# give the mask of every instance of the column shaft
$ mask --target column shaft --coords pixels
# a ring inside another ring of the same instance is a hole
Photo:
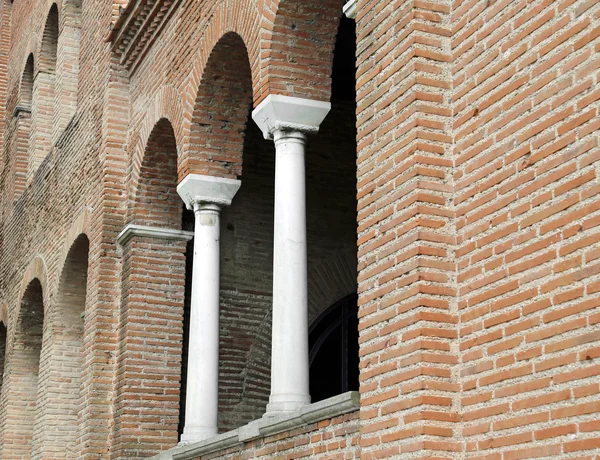
[[[220,291],[220,206],[195,202],[194,206],[195,218],[195,232],[191,303],[189,348],[186,403],[186,418],[182,442],[197,441],[217,435],[219,360],[219,313]]]
[[[275,130],[274,135],[276,150],[274,240],[273,307],[271,394],[267,412],[274,413],[294,410],[310,402],[309,385],[307,287],[307,254],[305,176],[305,135],[299,131],[287,131]]]

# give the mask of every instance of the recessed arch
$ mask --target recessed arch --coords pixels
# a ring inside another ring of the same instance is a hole
[[[4,383],[8,387],[6,414],[3,435],[2,458],[31,458],[33,450],[34,425],[38,398],[38,386],[40,366],[40,360],[44,337],[45,317],[43,286],[44,281],[35,276],[26,286],[20,301],[12,343],[9,350],[10,371]]]
[[[46,20],[37,59],[33,85],[32,117],[33,121],[33,151],[29,159],[28,182],[31,181],[35,172],[52,148],[52,142],[54,118],[57,50],[59,31],[59,13],[57,4],[53,4],[50,9]]]
[[[83,360],[83,340],[88,270],[89,240],[85,234],[80,234],[71,245],[61,272],[55,303],[48,313],[48,339],[42,354],[42,358],[45,364],[40,371],[40,387],[37,393],[44,404],[37,410],[34,447],[42,457],[55,456],[62,458],[74,458],[77,452],[78,418],[81,400],[81,380]],[[53,423],[60,416],[60,425]]]
[[[184,133],[183,98],[178,89],[170,85],[163,85],[156,93],[148,107],[140,130],[133,144],[133,151],[131,156],[130,169],[130,189],[135,190],[139,180],[141,167],[144,160],[147,145],[155,128],[160,121],[164,119],[171,124],[178,149],[178,163],[180,160],[180,146],[184,143],[183,139]]]
[[[25,65],[22,75],[19,90],[19,97],[18,101],[17,106],[27,110],[31,111],[32,100],[33,96],[33,89],[34,67],[34,58],[33,54],[29,54],[27,59]]]
[[[177,148],[174,130],[168,119],[162,117],[156,124],[149,136],[139,170],[134,166],[132,186],[133,194],[130,221],[136,224],[181,229],[181,224],[183,203],[177,193],[177,165],[178,161]]]
[[[34,76],[34,57],[31,53],[27,59],[22,75],[19,90],[16,113],[17,119],[17,135],[16,150],[13,171],[13,200],[17,200],[23,193],[25,189],[27,181],[28,159],[31,154],[33,142],[32,135],[32,122],[31,117],[33,96]]]
[[[79,63],[81,28],[81,0],[64,0],[59,7],[59,30],[57,46],[54,112],[53,117],[53,133],[52,142],[55,144],[73,116],[77,108],[79,75]]]
[[[244,132],[249,119],[249,113],[252,106],[252,73],[247,49],[243,39],[236,32],[228,32],[221,37],[212,50],[205,66],[195,100],[191,123],[188,148],[183,153],[178,178],[183,179],[189,172],[222,177],[236,177],[241,175]]]
[[[37,72],[54,73],[56,70],[57,50],[59,31],[59,13],[57,4],[55,2],[50,8],[47,16],[41,41],[37,64],[38,64]]]

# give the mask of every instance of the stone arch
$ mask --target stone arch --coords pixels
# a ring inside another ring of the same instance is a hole
[[[179,229],[181,225],[183,203],[177,193],[177,144],[173,127],[167,118],[161,118],[154,127],[148,138],[140,166],[133,164],[134,171],[132,185],[132,204],[128,221],[138,224]]]
[[[241,36],[235,32],[228,32],[220,37],[212,49],[205,65],[195,98],[188,133],[186,147],[183,152],[179,170],[179,180],[183,179],[188,173],[195,173],[223,177],[236,177],[241,175],[242,163],[243,137],[252,104],[252,70],[246,45]]]
[[[42,450],[41,457],[54,456],[62,458],[72,458],[76,456],[77,448],[78,420],[81,398],[81,380],[83,360],[83,340],[88,271],[89,238],[83,233],[78,235],[70,247],[60,273],[57,293],[54,304],[48,312],[46,338],[42,358],[44,365],[40,368],[40,386],[38,393],[43,404],[37,411],[34,446]],[[61,423],[56,423],[58,417]]]
[[[33,121],[33,136],[34,142],[33,151],[29,159],[28,178],[29,182],[39,166],[51,149],[52,145],[55,105],[55,95],[57,52],[59,29],[59,12],[58,7],[54,2],[50,9],[45,24],[37,56],[33,85],[32,117]]]
[[[275,14],[273,22],[264,24],[270,34],[268,45],[262,54],[265,64],[266,93],[287,95],[325,101],[329,101],[331,92],[331,70],[333,59],[333,53],[340,19],[342,15],[343,2],[339,0],[275,0],[271,6]]]

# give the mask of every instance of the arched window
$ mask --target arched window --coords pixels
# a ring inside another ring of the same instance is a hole
[[[310,390],[313,403],[348,391],[357,391],[359,382],[357,296],[353,294],[337,302],[322,313],[312,324],[309,331]]]

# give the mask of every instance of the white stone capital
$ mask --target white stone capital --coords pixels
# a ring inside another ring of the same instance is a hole
[[[324,119],[330,110],[331,106],[329,102],[279,95],[269,95],[252,111],[252,118],[261,130],[266,139],[272,139],[274,131],[278,130],[287,131],[317,132],[321,123]]]
[[[233,179],[194,174],[188,174],[177,187],[177,192],[189,210],[194,209],[194,203],[201,203],[214,204],[222,206],[228,206],[240,187],[241,181]]]
[[[193,232],[151,226],[147,226],[132,224],[128,224],[119,234],[117,237],[117,243],[124,246],[133,236],[156,238],[170,240],[190,241],[194,236]]]
[[[357,6],[356,1],[358,0],[349,0],[343,7],[343,14],[350,19],[354,19],[356,18]]]

